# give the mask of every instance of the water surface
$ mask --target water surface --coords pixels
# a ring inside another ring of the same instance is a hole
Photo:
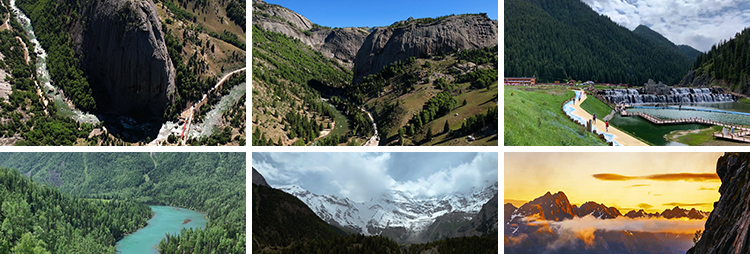
[[[168,234],[174,235],[178,233],[184,228],[204,228],[207,222],[203,214],[188,209],[165,206],[150,206],[155,215],[148,221],[148,225],[125,237],[116,243],[116,252],[123,254],[147,254],[158,253],[156,247],[161,240]],[[189,222],[185,223],[188,218]]]

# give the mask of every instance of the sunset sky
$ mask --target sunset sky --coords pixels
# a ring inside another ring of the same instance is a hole
[[[694,208],[705,211],[712,211],[713,203],[719,199],[718,189],[721,183],[716,174],[716,161],[724,153],[504,153],[504,203],[512,202],[516,207],[543,195],[548,191],[552,193],[563,191],[571,202],[579,206],[586,201],[593,201],[618,208],[623,214],[634,209],[643,209],[649,212],[659,212],[677,206],[687,209]]]

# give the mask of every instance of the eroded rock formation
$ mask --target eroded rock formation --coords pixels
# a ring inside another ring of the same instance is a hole
[[[722,182],[719,192],[721,195],[720,200],[714,203],[714,209],[706,221],[705,228],[701,238],[694,247],[689,250],[687,254],[731,254],[750,253],[750,203],[750,153],[728,153],[718,159],[717,168],[717,173]]]
[[[396,61],[404,61],[410,57],[425,57],[441,53],[450,53],[458,50],[483,48],[497,45],[498,25],[497,21],[489,19],[485,14],[467,14],[465,15],[452,16],[432,21],[410,19],[388,27],[377,28],[367,37],[357,53],[354,65],[354,83],[359,82],[364,76],[376,73],[389,64]]]

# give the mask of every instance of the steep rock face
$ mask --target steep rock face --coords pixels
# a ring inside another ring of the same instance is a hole
[[[355,57],[359,48],[362,44],[368,32],[359,28],[349,28],[333,29],[318,27],[314,27],[312,22],[305,17],[295,12],[278,5],[268,4],[260,0],[253,0],[253,24],[259,26],[265,30],[284,34],[290,37],[298,39],[307,45],[320,52],[325,56],[329,58],[336,59],[343,66],[349,69],[353,67]]]
[[[705,253],[709,254],[716,253],[729,254],[750,253],[750,208],[750,153],[728,153],[718,159],[717,168],[717,173],[722,182],[719,191],[721,195],[720,200],[714,203],[714,208],[705,224],[705,229],[699,242],[686,253]]]
[[[265,180],[263,176],[253,167],[252,170],[252,182],[253,184],[262,186],[271,187]]]
[[[389,64],[399,60],[403,61],[410,57],[425,57],[443,52],[446,53],[458,50],[491,47],[497,45],[498,24],[496,20],[492,20],[482,14],[471,14],[448,17],[427,23],[416,20],[406,20],[394,27],[387,27],[377,28],[367,37],[357,53],[354,65],[354,83],[358,82],[365,76],[376,73]]]
[[[85,3],[84,20],[73,27],[73,37],[76,43],[74,47],[82,68],[95,91],[99,94],[97,104],[101,112],[122,115],[128,115],[140,118],[162,118],[165,107],[171,102],[175,87],[175,70],[168,53],[156,8],[151,0],[90,0]]]

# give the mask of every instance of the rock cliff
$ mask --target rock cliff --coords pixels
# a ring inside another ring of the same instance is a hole
[[[298,39],[305,44],[322,53],[326,57],[337,60],[340,64],[348,69],[353,67],[355,57],[359,48],[368,34],[366,30],[359,28],[337,28],[333,29],[325,27],[317,26],[305,17],[295,12],[278,5],[268,4],[260,0],[253,0],[253,24],[259,26],[265,30],[284,34],[290,37]]]
[[[84,18],[73,26],[74,49],[84,72],[98,97],[97,104],[102,113],[133,116],[139,118],[162,118],[165,107],[171,102],[175,87],[175,69],[169,56],[155,5],[151,0],[89,0],[82,3]]]
[[[714,208],[706,222],[704,231],[700,240],[686,253],[691,254],[711,254],[716,253],[729,254],[750,253],[750,203],[750,153],[728,153],[718,159],[717,168],[717,173],[722,182],[719,192],[721,195],[720,200],[714,203]]]
[[[460,50],[490,47],[497,45],[498,37],[498,21],[489,19],[485,14],[467,14],[434,19],[411,19],[397,23],[388,27],[377,28],[371,33],[367,37],[357,53],[354,64],[354,83],[358,82],[365,76],[376,73],[389,64],[399,60],[403,61],[410,57],[423,57]]]

